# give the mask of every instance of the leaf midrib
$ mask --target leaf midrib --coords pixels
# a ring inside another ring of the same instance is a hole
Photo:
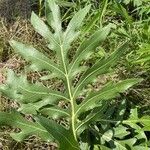
[[[79,88],[82,84],[85,80],[86,82],[87,77],[88,79],[89,77],[100,69],[106,68],[104,67],[107,66],[110,62],[111,61],[115,59],[117,57],[113,57],[115,58],[108,60],[110,61],[106,61],[108,62],[106,63],[100,67],[99,67],[93,71],[87,76],[83,79],[75,89],[74,94],[73,92],[73,97],[74,99],[75,95],[77,92]],[[84,75],[84,74],[83,73],[83,75]]]
[[[94,114],[83,122],[83,120],[81,124],[77,126],[76,131],[82,126],[94,117],[99,113],[105,108],[105,104],[101,109]]]
[[[52,65],[46,61],[43,60],[38,58],[39,57],[34,57],[32,54],[32,57],[45,63],[55,69],[62,74],[65,75],[63,71],[53,65]]]
[[[109,92],[114,90],[115,89],[117,88],[115,87],[113,88],[112,88],[102,92],[103,93],[100,93],[92,97],[87,100],[82,104],[81,105],[76,111],[75,114],[76,116],[77,114],[79,111],[79,110],[83,109],[81,108],[83,107],[93,99],[96,97],[101,96]],[[116,90],[116,92],[117,92],[117,91]]]
[[[38,94],[41,95],[39,94],[46,95],[52,95],[62,98],[66,99],[68,101],[70,100],[66,97],[65,97],[62,95],[57,94],[49,92],[48,93],[44,92],[43,92],[29,91],[29,90],[24,88],[21,86],[19,86],[20,88],[30,93],[34,94]]]
[[[31,125],[28,123],[23,123],[17,120],[16,119],[15,123],[13,123],[14,121],[12,117],[11,119],[9,119],[12,123],[14,126],[18,126],[18,127],[21,128],[23,127],[20,127],[19,126],[19,124],[23,126],[25,126],[25,128],[29,127],[34,128],[37,130],[39,130],[43,132],[48,133],[46,130],[40,128],[33,125]],[[0,117],[5,119],[7,118],[4,117]],[[33,123],[32,121],[31,123]],[[25,130],[25,129],[24,128],[24,130]]]
[[[75,64],[79,58],[79,56],[77,57],[76,58],[71,66],[71,67],[68,74],[70,75],[71,72]],[[81,55],[93,44],[94,44],[95,41],[91,43],[79,54]],[[79,50],[78,48],[77,52]]]
[[[70,114],[65,111],[55,108],[50,108],[52,107],[46,109],[46,110],[50,110],[48,109],[53,110],[59,112],[63,114],[67,114],[65,115],[70,116]],[[42,111],[41,109],[41,112],[45,110],[43,109]]]
[[[72,114],[71,117],[71,122],[73,133],[73,137],[74,135],[75,140],[77,140],[75,129],[75,114],[74,116],[75,112],[75,109],[74,106],[75,108],[74,104],[74,100],[72,96],[70,84],[68,73],[64,58],[63,51],[63,45],[59,44],[62,46],[60,46],[62,61],[64,62],[62,62],[64,67],[65,73],[67,84],[68,91],[70,98],[70,102],[72,110],[71,113]]]

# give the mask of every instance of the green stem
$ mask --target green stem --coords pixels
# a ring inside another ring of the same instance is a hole
[[[60,45],[61,51],[62,61],[65,73],[66,80],[67,82],[67,86],[70,99],[71,106],[72,112],[71,117],[72,115],[71,120],[72,131],[75,139],[77,141],[76,133],[75,126],[75,105],[71,90],[70,82],[67,69],[64,58],[63,47],[64,46]]]
[[[39,0],[39,17],[41,17],[42,5],[42,0]]]
[[[103,2],[100,14],[100,27],[102,27],[102,21],[104,14],[106,11],[107,6],[108,2],[108,0],[104,0],[104,2]]]

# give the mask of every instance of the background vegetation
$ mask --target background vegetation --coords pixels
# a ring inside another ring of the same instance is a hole
[[[101,76],[96,83],[89,85],[89,89],[100,89],[103,85],[109,81],[117,81],[129,78],[141,78],[144,80],[121,95],[121,97],[114,99],[114,103],[110,103],[115,106],[113,107],[117,110],[125,100],[126,105],[124,117],[130,119],[129,114],[131,110],[134,113],[139,112],[140,116],[135,116],[140,118],[145,115],[150,115],[150,56],[150,0],[84,0],[73,0],[67,1],[57,0],[57,4],[60,6],[61,10],[63,25],[63,29],[66,29],[68,23],[75,13],[82,8],[83,8],[91,3],[91,9],[87,16],[81,29],[81,35],[76,42],[72,44],[73,49],[70,54],[70,59],[75,53],[75,51],[81,41],[90,37],[94,32],[110,23],[112,27],[111,31],[104,42],[95,50],[95,52],[88,61],[88,65],[92,65],[103,57],[108,58],[112,52],[113,52],[123,43],[128,40],[129,41],[128,48],[120,58],[117,66],[112,69],[109,74]],[[32,10],[45,21],[46,20],[45,15],[44,0],[21,1],[17,0],[1,0],[0,3],[0,59],[0,84],[5,83],[6,79],[6,71],[8,68],[13,70],[19,74],[23,72],[28,63],[15,53],[9,44],[9,40],[14,39],[21,41],[25,43],[31,44],[45,54],[47,54],[53,59],[53,52],[51,52],[44,46],[45,42],[41,36],[35,32],[30,22],[30,17]],[[19,132],[19,129],[7,127],[2,127],[0,130],[0,149],[12,149],[16,150],[25,149],[57,149],[57,145],[54,143],[47,143],[38,138],[39,137],[32,136],[23,142],[16,142],[7,134],[11,131]],[[0,110],[2,111],[9,112],[19,107],[18,103],[10,101],[11,100],[1,95],[0,104]],[[48,80],[41,83],[48,87],[51,83],[55,83],[53,89],[57,88],[63,91],[63,86],[60,81]],[[42,75],[40,72],[28,73],[29,80],[33,83],[37,81],[41,82],[40,78]],[[149,131],[145,132],[142,138],[146,139],[147,144],[149,147]],[[89,135],[89,142],[93,147],[92,135]],[[108,134],[111,138],[111,130],[106,132],[103,131],[104,135]],[[123,137],[119,137],[119,133],[116,134],[113,141]],[[25,117],[29,120],[32,120],[32,116],[28,115]],[[110,117],[113,121],[116,110]],[[126,137],[128,133],[124,132],[121,136]],[[130,136],[137,135],[137,133],[131,132]],[[110,143],[105,139],[106,145]],[[142,143],[140,139],[136,142]],[[119,131],[121,127],[115,130]],[[112,123],[108,125],[112,127]]]

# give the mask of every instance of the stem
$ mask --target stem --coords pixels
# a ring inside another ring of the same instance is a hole
[[[104,14],[106,11],[107,6],[108,2],[108,0],[104,0],[103,5],[102,3],[102,8],[100,14],[100,27],[102,27],[102,21]]]
[[[39,0],[39,17],[41,17],[42,5],[42,0]]]
[[[77,139],[75,127],[75,105],[74,100],[72,95],[70,83],[68,73],[65,62],[64,58],[63,47],[64,46],[60,45],[61,51],[62,61],[65,72],[65,76],[66,78],[68,91],[70,99],[71,106],[72,112],[71,122],[72,130],[75,140],[77,141]]]

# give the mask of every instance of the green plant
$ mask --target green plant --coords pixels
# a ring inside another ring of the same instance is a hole
[[[118,0],[126,4],[128,4],[132,2],[134,6],[138,6],[143,5],[141,4],[145,1],[143,0]]]
[[[137,49],[135,54],[130,53],[127,58],[128,62],[130,62],[130,64],[135,65],[139,65],[143,71],[144,70],[149,71],[150,67],[150,44],[143,43],[138,50]]]
[[[115,138],[123,138],[116,134],[119,130],[125,132],[122,137],[126,136],[126,127],[123,127],[121,122],[130,126],[134,125],[134,129],[139,133],[149,130],[149,126],[144,124],[149,123],[149,119],[138,118],[137,113],[131,113],[131,117],[127,120],[123,120],[122,110],[125,108],[121,106],[117,113],[116,111],[117,116],[112,121],[113,110],[110,105],[112,100],[119,95],[135,84],[141,81],[141,79],[129,79],[118,82],[119,83],[110,82],[103,86],[101,90],[95,91],[86,90],[88,84],[92,83],[96,77],[108,73],[111,67],[115,65],[127,47],[127,43],[124,44],[106,58],[103,58],[90,67],[88,64],[82,63],[90,58],[97,46],[105,40],[111,29],[111,25],[108,25],[95,32],[89,39],[85,39],[78,48],[74,57],[70,59],[68,55],[71,49],[72,42],[78,37],[80,32],[79,30],[91,6],[87,6],[75,14],[68,25],[65,31],[62,30],[61,22],[60,11],[54,0],[47,0],[45,8],[51,10],[46,15],[48,23],[51,27],[52,33],[48,26],[34,13],[32,13],[31,22],[36,31],[46,40],[48,48],[56,53],[56,60],[52,60],[47,56],[43,54],[31,46],[12,40],[10,43],[14,50],[32,64],[29,66],[30,70],[37,71],[49,71],[49,74],[54,78],[63,81],[65,90],[60,91],[52,90],[38,82],[34,84],[29,82],[26,74],[16,75],[12,70],[8,70],[8,74],[6,83],[0,86],[0,91],[7,96],[17,102],[20,106],[17,113],[15,110],[10,113],[4,112],[0,112],[0,125],[9,125],[20,129],[20,133],[11,133],[11,135],[15,140],[20,141],[31,135],[37,135],[47,141],[55,141],[61,150],[92,149],[106,149],[106,147],[111,148],[112,141],[115,141],[113,147],[117,149],[121,148],[126,150],[126,144],[129,147],[133,147],[142,144],[132,140],[124,141],[123,144],[114,139],[114,137],[109,135],[116,127]],[[32,115],[32,121],[28,120],[23,116],[27,114]],[[98,138],[99,143],[93,142],[88,138],[92,136],[96,139]],[[138,126],[139,121],[145,128]],[[74,80],[79,76],[77,83]],[[144,141],[145,147],[147,141]],[[120,104],[124,106],[124,102]],[[114,123],[114,126],[110,125]]]

